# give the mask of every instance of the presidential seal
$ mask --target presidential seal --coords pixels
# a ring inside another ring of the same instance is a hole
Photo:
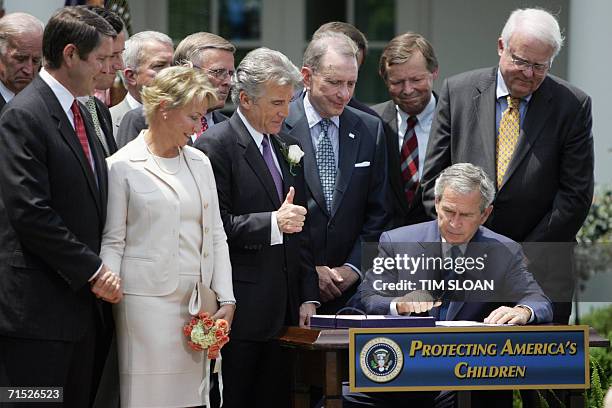
[[[380,383],[388,382],[396,378],[402,370],[403,364],[403,354],[399,345],[392,340],[384,337],[377,337],[367,342],[360,351],[360,366],[363,373],[367,378],[375,382]]]

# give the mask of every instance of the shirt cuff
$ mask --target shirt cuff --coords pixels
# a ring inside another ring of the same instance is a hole
[[[283,235],[280,230],[277,221],[277,211],[273,211],[272,213],[271,211],[271,227],[270,244],[271,246],[276,245],[283,244]]]
[[[88,282],[91,282],[96,279],[99,274],[101,271],[104,264],[102,262],[101,264],[95,273],[89,278]]]
[[[320,307],[321,305],[321,303],[317,301],[306,301],[301,304],[314,304],[316,308]]]
[[[535,320],[535,315],[534,311],[531,307],[527,305],[520,304],[516,306],[519,306],[525,308],[527,308],[531,313],[530,319],[526,322],[529,324],[529,323],[533,323]]]
[[[390,304],[390,315],[397,316],[399,316],[399,314],[397,310],[397,302],[393,301]]]
[[[353,265],[349,263],[344,263],[344,266],[348,266],[349,267],[354,271],[356,272],[359,277],[360,282],[363,278],[361,271],[358,268]]]

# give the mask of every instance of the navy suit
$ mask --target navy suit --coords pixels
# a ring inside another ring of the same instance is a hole
[[[384,134],[381,121],[375,117],[347,106],[340,116],[338,169],[330,214],[327,208],[320,181],[310,131],[305,113],[302,95],[290,104],[290,115],[285,120],[284,129],[287,133],[298,140],[305,153],[303,161],[306,186],[307,206],[316,266],[337,267],[347,263],[361,269],[361,245],[365,242],[377,242],[387,222],[388,215],[385,202],[387,190],[386,153]],[[356,284],[340,297],[322,305],[317,313],[336,313],[356,291]]]
[[[445,296],[450,302],[445,320],[466,320],[483,321],[494,309],[503,304],[519,304],[529,306],[534,312],[534,322],[545,323],[552,320],[552,306],[531,273],[527,270],[524,260],[524,255],[519,244],[484,227],[480,227],[468,245],[464,256],[472,258],[480,257],[486,254],[485,268],[480,271],[466,271],[460,279],[467,280],[493,280],[495,292],[478,294],[474,291],[468,291],[460,298],[449,293]],[[440,257],[442,252],[441,247],[441,239],[437,221],[431,221],[388,231],[382,234],[379,245],[379,257],[393,257],[406,254],[411,257]],[[385,292],[374,289],[374,280],[379,279],[384,282],[397,282],[403,279],[411,280],[440,278],[440,271],[418,271],[412,276],[408,270],[384,269],[383,273],[378,275],[369,271],[360,288],[362,299],[368,313],[379,314],[389,314],[390,303],[393,299],[406,293]],[[441,308],[437,307],[430,310],[430,315],[437,318]]]

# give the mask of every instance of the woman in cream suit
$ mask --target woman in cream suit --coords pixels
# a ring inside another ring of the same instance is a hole
[[[186,145],[192,134],[201,132],[200,120],[215,97],[204,73],[189,67],[171,67],[160,72],[150,86],[143,89],[142,97],[149,128],[108,159],[109,175],[108,215],[103,237],[101,257],[111,269],[120,273],[125,298],[115,307],[122,407],[180,407],[201,406],[207,402],[202,392],[206,353],[191,351],[181,328],[189,318],[188,306],[191,294],[198,282],[214,291],[221,306],[213,318],[225,318],[231,324],[235,306],[231,277],[231,268],[225,234],[220,216],[215,181],[209,160],[203,153]]]

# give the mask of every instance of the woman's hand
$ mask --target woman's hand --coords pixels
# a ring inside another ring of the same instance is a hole
[[[223,304],[219,309],[212,317],[213,320],[219,319],[223,319],[227,321],[230,328],[231,328],[231,326],[236,306],[235,304]]]

